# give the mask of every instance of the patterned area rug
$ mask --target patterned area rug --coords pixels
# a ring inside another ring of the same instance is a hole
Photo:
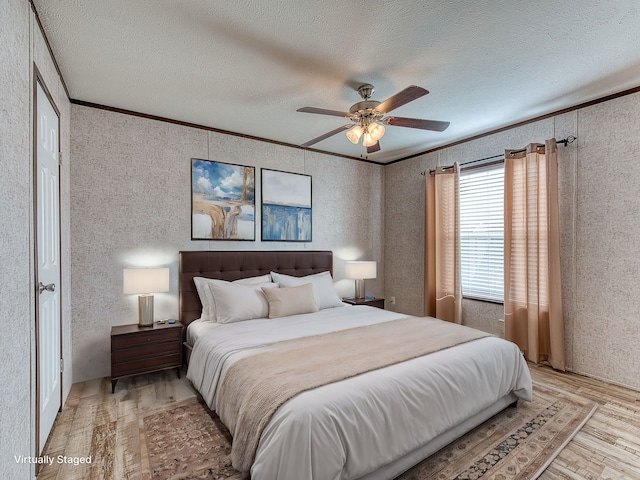
[[[596,409],[596,402],[567,392],[534,382],[533,402],[519,401],[517,408],[507,408],[465,435],[442,449],[398,478],[402,480],[425,480],[429,479],[446,480],[480,479],[485,480],[503,480],[512,479],[533,480],[537,478],[594,413]]]
[[[397,480],[444,480],[489,479],[496,480],[519,479],[531,480],[538,477],[595,411],[595,402],[573,394],[534,382],[534,400],[529,403],[520,401],[517,408],[508,408],[400,476]],[[232,468],[230,460],[231,437],[216,415],[193,399],[149,414],[143,418],[143,433],[147,448],[150,472],[153,480],[206,479],[241,479],[240,474]]]
[[[230,458],[231,448],[231,435],[215,413],[211,412],[204,403],[199,403],[195,397],[147,415],[142,419],[143,425],[141,431],[144,437],[141,441],[146,442],[150,473],[153,480],[213,479],[241,479],[241,474],[232,467]],[[141,459],[144,467],[145,459]]]

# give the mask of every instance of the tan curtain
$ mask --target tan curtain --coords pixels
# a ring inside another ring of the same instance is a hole
[[[565,370],[564,337],[560,274],[558,191],[557,147],[555,139],[545,141],[545,145],[530,144],[524,152],[505,150],[505,224],[504,257],[505,267],[504,286],[505,338],[517,344],[528,360],[538,363],[547,360],[555,369]]]
[[[460,247],[458,190],[459,186],[459,170],[457,162],[451,169],[437,168],[435,174],[427,175],[426,184],[426,208],[425,295],[425,315],[456,323],[461,323],[461,300]]]

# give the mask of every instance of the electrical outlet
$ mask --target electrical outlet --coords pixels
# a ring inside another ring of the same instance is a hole
[[[396,304],[396,300],[394,296],[391,296],[389,299],[389,303],[390,305],[394,305]]]

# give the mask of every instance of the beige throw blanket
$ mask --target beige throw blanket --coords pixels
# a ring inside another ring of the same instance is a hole
[[[217,398],[216,411],[233,436],[231,457],[233,466],[246,477],[250,472],[262,432],[277,408],[299,393],[328,384],[484,337],[490,336],[483,332],[459,325],[446,322],[435,322],[421,318],[409,317],[387,322],[335,332],[279,342],[257,349],[256,353],[237,361],[229,367],[223,379]]]

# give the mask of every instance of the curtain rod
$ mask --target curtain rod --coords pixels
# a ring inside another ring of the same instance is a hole
[[[569,144],[574,142],[576,139],[576,137],[572,135],[564,139],[556,141],[556,144],[560,144],[560,143],[564,144],[565,147]],[[511,155],[524,152],[528,149],[525,148],[517,150],[513,150],[511,151]]]
[[[481,159],[473,160],[459,164],[460,167],[476,163],[492,160],[501,158],[502,159],[504,158],[504,154],[500,154],[489,157],[486,157]],[[578,137],[571,135],[563,139],[555,141],[558,144],[563,144],[565,147],[569,144],[573,143]],[[521,149],[512,151],[512,153],[518,153],[525,152],[526,148]],[[453,168],[453,165],[441,168],[445,170]],[[423,177],[428,172],[424,171],[420,173]],[[435,170],[429,170],[429,174],[435,173]]]

